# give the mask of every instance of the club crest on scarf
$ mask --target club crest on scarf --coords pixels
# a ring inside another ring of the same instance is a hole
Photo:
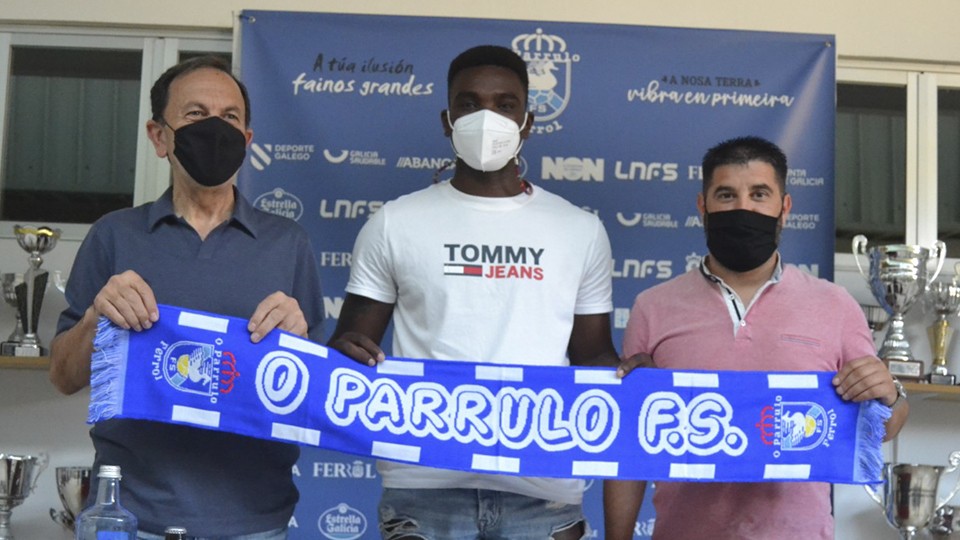
[[[211,403],[217,403],[220,394],[229,394],[233,389],[235,379],[240,375],[236,368],[236,359],[231,352],[221,350],[222,340],[216,340],[216,343],[204,343],[192,341],[180,341],[170,344],[163,342],[155,349],[153,363],[153,376],[155,380],[165,379],[168,384],[179,391],[202,395],[210,398]]]
[[[781,396],[776,396],[775,404],[764,407],[761,411],[760,421],[756,424],[763,444],[774,447],[773,456],[778,458],[782,451],[809,451],[823,445],[828,447],[834,439],[837,427],[837,414],[833,409],[828,410],[818,403],[807,401],[792,402],[783,400]]]

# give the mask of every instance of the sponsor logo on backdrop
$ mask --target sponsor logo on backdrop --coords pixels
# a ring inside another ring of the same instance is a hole
[[[368,217],[378,210],[383,206],[384,201],[339,199],[332,200],[328,199],[322,199],[320,203],[319,213],[322,218],[329,219],[355,219],[359,217]]]
[[[357,459],[350,462],[313,462],[312,475],[315,478],[358,479],[373,479],[377,478],[375,467],[373,463]]]
[[[694,252],[692,252],[685,257],[685,271],[689,271],[699,267],[702,260],[702,256]]]
[[[314,145],[310,144],[267,144],[251,143],[250,148],[250,161],[252,166],[259,171],[263,171],[275,161],[309,161],[314,153]]]
[[[350,267],[352,262],[352,252],[336,251],[322,251],[317,253],[317,260],[321,267]]]
[[[350,165],[367,166],[384,166],[386,163],[386,159],[381,157],[378,151],[374,150],[348,150],[332,151],[327,148],[322,152],[327,161],[334,164],[346,163]]]
[[[788,169],[787,179],[786,180],[788,187],[821,187],[825,185],[825,179],[822,177],[816,177],[808,176],[806,169]]]
[[[343,297],[332,297],[324,296],[323,299],[326,316],[333,319],[339,319],[340,312],[341,312],[344,299]]]
[[[302,215],[304,207],[300,199],[293,194],[278,187],[270,191],[262,194],[255,199],[253,203],[254,207],[263,211],[298,221]]]
[[[641,213],[637,212],[625,214],[621,212],[617,212],[617,220],[622,226],[627,227],[641,226],[645,228],[678,228],[678,222],[672,218],[671,214],[667,213],[655,213],[649,212]]]
[[[529,279],[539,281],[544,278],[544,273],[540,260],[545,248],[538,248],[522,246],[474,244],[443,244],[446,261],[443,265],[443,273],[447,276],[465,277],[489,279]]]
[[[644,521],[639,521],[635,522],[634,535],[642,538],[648,537],[652,537],[654,530],[655,518],[650,518]]]
[[[236,360],[233,353],[219,349],[223,344],[222,339],[218,339],[213,343],[208,343],[189,341],[181,341],[171,344],[162,341],[160,346],[155,349],[152,361],[152,375],[155,381],[164,380],[172,387],[183,392],[197,394],[209,399],[211,403],[217,403],[220,396],[231,393],[234,381],[240,374],[236,369]]]
[[[454,161],[453,158],[447,157],[404,156],[399,157],[395,166],[397,168],[437,170],[444,167],[451,167]]]
[[[837,415],[832,409],[828,410],[820,404],[808,401],[800,402],[784,402],[781,396],[777,396],[773,405],[768,405],[761,410],[761,415],[755,426],[759,432],[761,441],[764,445],[773,447],[773,457],[779,457],[783,451],[810,451],[822,445],[829,446],[834,439],[837,426]]]
[[[541,179],[546,180],[591,181],[604,182],[604,158],[570,157],[553,157],[543,156],[541,162]]]
[[[511,45],[513,50],[527,62],[529,82],[528,99],[530,110],[535,116],[535,124],[532,128],[532,133],[553,133],[563,128],[557,119],[569,104],[573,64],[580,61],[580,55],[569,51],[565,40],[558,35],[545,34],[540,27],[532,34],[518,34],[512,41]]]
[[[625,329],[630,315],[630,308],[622,308],[616,307],[613,313],[614,328],[619,329]]]
[[[686,218],[684,226],[688,228],[703,228],[702,217],[698,214],[699,215],[691,215]]]
[[[415,64],[404,58],[395,57],[389,58],[370,56],[352,56],[341,51],[321,51],[316,54],[309,72],[303,71],[290,82],[292,94],[296,96],[306,96],[314,94],[356,94],[362,96],[382,96],[421,97],[433,94],[435,83],[417,79]]]
[[[672,260],[658,260],[624,259],[620,260],[614,259],[612,276],[615,278],[627,278],[640,279],[651,277],[660,280],[668,279],[673,276]]]
[[[317,523],[319,532],[326,538],[332,540],[354,540],[362,537],[367,529],[367,517],[361,512],[345,503],[341,503],[336,506],[327,510],[320,515]]]
[[[657,180],[667,182],[672,182],[678,179],[679,164],[667,162],[619,161],[615,162],[614,177],[620,180],[637,180],[648,181]]]
[[[817,213],[789,213],[784,228],[788,229],[809,230],[813,230],[817,228],[820,220],[820,215]]]
[[[791,94],[780,94],[766,90],[761,79],[745,76],[729,74],[672,74],[668,73],[650,80],[639,87],[626,89],[626,102],[648,103],[660,105],[671,105],[705,107],[737,107],[771,109],[792,107],[797,97]]]

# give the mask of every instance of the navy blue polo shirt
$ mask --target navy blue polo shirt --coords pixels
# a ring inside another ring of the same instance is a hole
[[[294,221],[257,210],[235,189],[236,204],[232,218],[216,228],[204,240],[173,210],[171,189],[157,201],[134,208],[112,212],[96,222],[81,245],[69,277],[66,293],[68,308],[59,315],[58,334],[74,326],[111,276],[132,269],[151,286],[157,302],[248,319],[262,299],[279,290],[297,299],[309,325],[309,338],[322,343],[323,301],[315,258],[306,232]],[[122,467],[122,503],[139,518],[140,529],[159,534],[170,524],[184,525],[192,535],[205,536],[248,534],[286,526],[299,497],[290,470],[300,455],[298,446],[190,427],[131,420],[110,420],[96,424],[90,431],[96,453],[94,471],[103,463]],[[95,497],[96,482],[92,483],[91,497]]]

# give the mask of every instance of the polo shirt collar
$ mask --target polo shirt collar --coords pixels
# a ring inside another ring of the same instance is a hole
[[[257,237],[256,210],[238,190],[235,185],[233,188],[235,204],[230,223],[239,227],[255,238]],[[172,196],[172,187],[170,187],[151,205],[148,214],[148,231],[153,232],[162,221],[169,219],[178,219],[173,207]]]

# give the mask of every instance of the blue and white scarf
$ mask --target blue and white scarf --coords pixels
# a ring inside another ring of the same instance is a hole
[[[335,350],[281,331],[274,331],[258,344],[250,343],[245,320],[160,305],[160,319],[149,331],[125,331],[102,318],[95,341],[91,381],[90,424],[112,418],[142,419],[179,424],[441,468],[522,476],[702,481],[817,481],[843,483],[881,482],[883,424],[891,410],[875,400],[859,404],[842,401],[833,389],[831,373],[781,372],[716,372],[643,369],[619,380],[611,368],[525,366],[391,358],[374,368],[356,363]]]

